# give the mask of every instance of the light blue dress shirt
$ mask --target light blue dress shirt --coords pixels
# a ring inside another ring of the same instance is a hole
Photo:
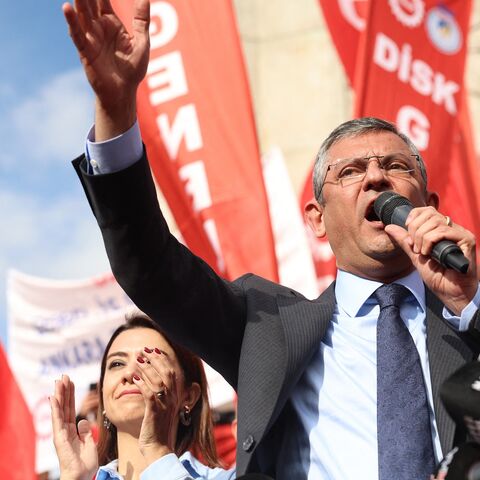
[[[292,402],[301,424],[296,436],[300,445],[305,445],[305,435],[310,445],[310,454],[298,464],[298,448],[291,440],[292,457],[285,460],[285,478],[289,478],[289,472],[306,472],[308,480],[321,480],[378,479],[376,400],[376,330],[379,308],[375,300],[371,296],[381,283],[364,279],[339,270],[335,288],[336,306],[332,321],[318,351],[298,383],[292,395]],[[414,272],[397,282],[408,288],[411,294],[400,308],[400,314],[410,332],[419,353],[429,401],[432,435],[436,459],[439,460],[443,457],[433,410],[432,390],[426,342],[426,322],[425,287],[418,273]],[[464,310],[461,317],[455,317],[444,308],[443,315],[456,328],[466,329],[480,302],[480,288],[475,297]]]
[[[125,169],[132,165],[141,158],[143,151],[143,147],[138,122],[135,122],[131,128],[122,134],[106,141],[100,142],[95,142],[94,131],[93,126],[88,133],[86,145],[86,156],[89,161],[88,165],[89,169],[88,173],[95,174],[106,174],[111,173]]]

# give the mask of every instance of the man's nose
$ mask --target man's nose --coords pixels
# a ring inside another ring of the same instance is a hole
[[[369,188],[373,185],[384,184],[382,183],[389,184],[390,182],[385,170],[382,166],[380,159],[376,157],[373,157],[368,160],[366,167],[365,179],[364,177],[364,188]]]

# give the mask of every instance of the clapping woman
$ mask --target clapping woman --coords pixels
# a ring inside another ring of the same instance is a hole
[[[93,440],[89,422],[85,420],[75,423],[74,383],[65,375],[55,383],[55,392],[51,399],[54,442],[60,465],[61,480],[119,479],[124,480],[177,480],[195,478],[226,480],[236,478],[233,470],[226,471],[218,467],[212,431],[212,425],[205,374],[200,359],[183,348],[168,340],[155,323],[145,316],[137,315],[118,328],[113,334],[107,346],[102,360],[99,384],[100,402],[98,418],[100,433],[98,449]],[[193,455],[200,456],[205,465]]]

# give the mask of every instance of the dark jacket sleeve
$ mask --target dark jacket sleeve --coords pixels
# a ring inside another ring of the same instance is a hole
[[[136,305],[158,323],[175,340],[195,352],[216,369],[235,387],[237,382],[238,364],[243,333],[245,328],[246,304],[240,282],[234,283],[223,280],[204,262],[176,240],[171,234],[159,207],[154,184],[145,153],[142,159],[128,168],[112,174],[90,175],[86,173],[84,156],[77,158],[73,163],[102,233],[112,271],[119,284]]]

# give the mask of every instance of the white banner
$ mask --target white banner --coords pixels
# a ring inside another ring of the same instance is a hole
[[[8,339],[10,365],[34,418],[37,437],[36,470],[42,472],[54,469],[58,464],[52,441],[50,410],[48,397],[53,393],[54,380],[60,378],[62,373],[68,374],[75,382],[77,408],[88,391],[89,384],[98,381],[100,363],[104,349],[113,331],[124,321],[126,312],[134,305],[110,275],[79,281],[54,281],[29,276],[10,270],[7,283]]]
[[[68,374],[75,383],[77,409],[87,393],[90,384],[99,381],[100,363],[104,349],[113,332],[125,319],[126,314],[137,309],[110,274],[85,280],[64,281],[50,280],[30,276],[14,271],[9,271],[7,283],[7,303],[9,363],[34,418],[37,438],[36,469],[38,473],[57,469],[58,463],[52,440],[50,409],[48,397],[53,393],[55,379],[59,379],[62,373]],[[219,407],[225,403],[231,403],[235,395],[230,386],[215,372],[209,368],[210,393],[212,406]]]
[[[311,299],[317,298],[319,292],[314,265],[307,236],[307,232],[291,181],[281,149],[275,146],[262,155],[262,163],[264,180],[268,198],[271,223],[274,237],[280,283],[296,290]]]

